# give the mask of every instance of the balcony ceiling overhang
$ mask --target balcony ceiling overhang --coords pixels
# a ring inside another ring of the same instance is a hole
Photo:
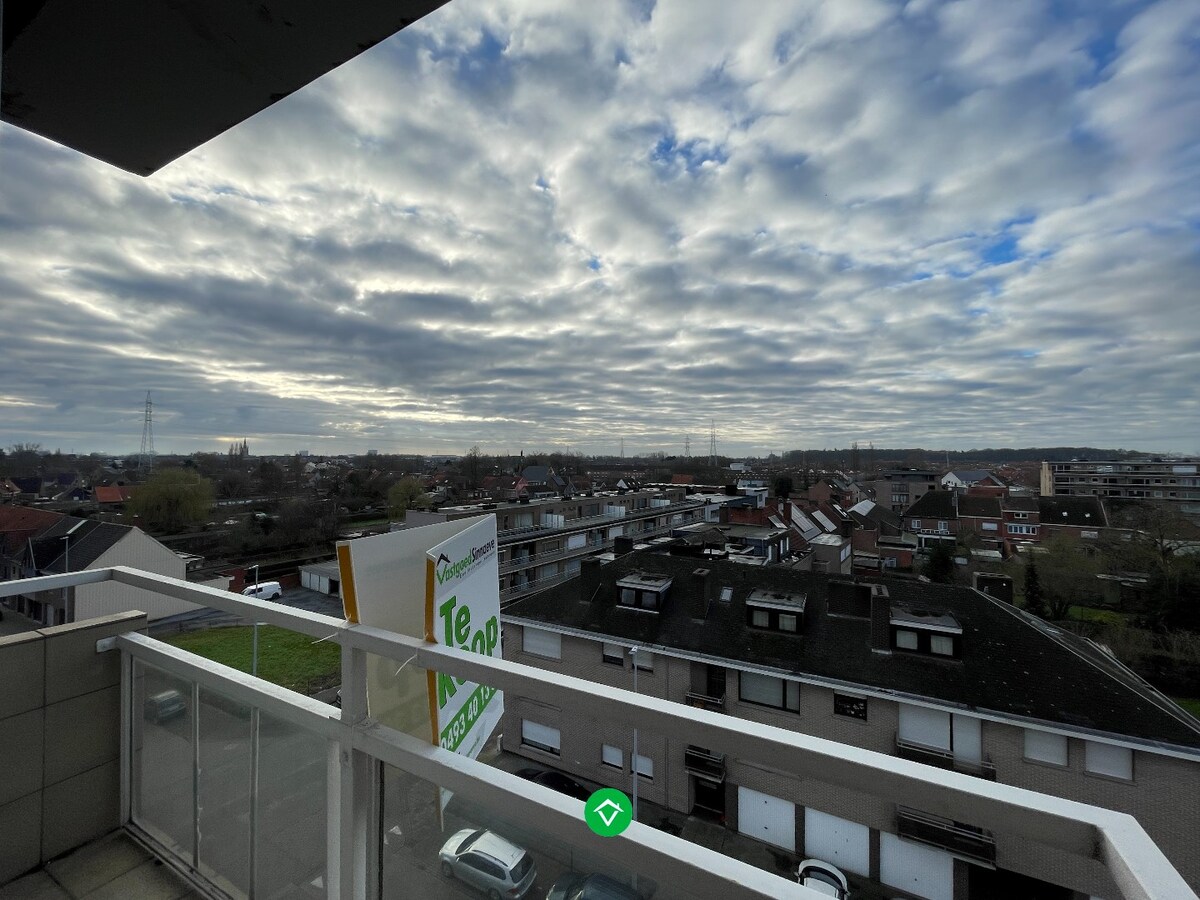
[[[135,174],[147,175],[283,98],[443,5],[448,0],[357,0],[351,4],[315,0],[119,0],[0,0],[4,15],[0,119]]]

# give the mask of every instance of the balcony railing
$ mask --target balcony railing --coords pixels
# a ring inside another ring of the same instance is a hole
[[[694,775],[719,784],[724,782],[726,774],[725,758],[724,754],[713,754],[702,748],[689,746],[685,749],[684,762],[686,771]]]
[[[720,712],[724,710],[724,694],[718,697],[690,691],[685,694],[685,702],[690,706],[711,711]]]
[[[444,896],[447,882],[438,880],[436,858],[446,825],[495,819],[510,822],[539,861],[539,872],[597,871],[604,860],[632,873],[652,873],[658,887],[654,900],[806,900],[813,894],[791,881],[636,821],[617,837],[600,839],[585,823],[581,802],[383,725],[366,715],[367,656],[490,686],[543,707],[587,711],[589,718],[710,748],[786,777],[874,798],[902,809],[901,833],[985,861],[984,834],[954,823],[965,821],[998,834],[1013,835],[1061,856],[1100,862],[1114,887],[1109,893],[1131,900],[1196,900],[1196,895],[1131,815],[924,766],[902,759],[501,659],[495,659],[322,615],[123,567],[0,583],[0,597],[105,582],[173,597],[341,645],[341,710],[134,632],[98,641],[96,651],[121,653],[120,712],[120,821],[208,895],[256,896],[381,897],[381,878],[399,878],[407,896]],[[432,818],[407,814],[431,788]],[[437,893],[422,892],[425,882],[441,887]],[[1021,855],[1005,862],[1020,869]]]
[[[940,768],[964,773],[992,781],[996,780],[995,766],[989,761],[974,762],[955,757],[953,753],[939,748],[935,748],[903,740],[897,737],[895,741],[896,752],[901,758]]]
[[[901,837],[931,845],[964,857],[991,865],[996,862],[996,842],[990,833],[940,817],[931,815],[912,809],[901,807],[897,811],[897,832]]]
[[[592,527],[618,525],[666,514],[671,514],[690,509],[700,510],[704,504],[693,501],[679,501],[666,506],[627,510],[625,516],[599,515],[566,519],[563,525],[544,525],[540,523],[500,530],[498,534],[502,546],[522,539],[536,538],[543,535],[572,532]]]

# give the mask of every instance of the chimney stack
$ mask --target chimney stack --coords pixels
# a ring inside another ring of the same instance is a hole
[[[891,604],[887,588],[883,585],[875,584],[870,586],[872,591],[871,596],[871,626],[870,631],[872,652],[891,653],[891,626],[890,622]]]
[[[710,570],[705,568],[697,568],[691,573],[688,597],[688,607],[691,618],[701,620],[706,619],[711,597],[711,583]]]
[[[622,535],[614,537],[613,550],[615,555],[619,557],[632,552],[634,548],[634,538]]]
[[[585,602],[594,602],[600,600],[601,572],[602,560],[595,557],[581,559],[580,568],[580,599]]]

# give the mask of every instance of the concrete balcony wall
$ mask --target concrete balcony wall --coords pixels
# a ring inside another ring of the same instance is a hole
[[[144,629],[148,621],[142,612],[127,612],[0,638],[0,760],[0,831],[6,845],[0,855],[0,884],[107,833],[120,826],[120,656],[95,653],[98,639]]]

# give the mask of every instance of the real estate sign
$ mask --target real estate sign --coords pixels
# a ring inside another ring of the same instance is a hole
[[[345,616],[350,620],[493,657],[502,656],[499,616],[498,554],[495,516],[487,515],[337,543]],[[419,736],[428,736],[445,749],[476,757],[504,712],[502,694],[494,689],[431,671],[424,674],[395,660],[368,657],[368,711],[371,716],[385,725]]]

